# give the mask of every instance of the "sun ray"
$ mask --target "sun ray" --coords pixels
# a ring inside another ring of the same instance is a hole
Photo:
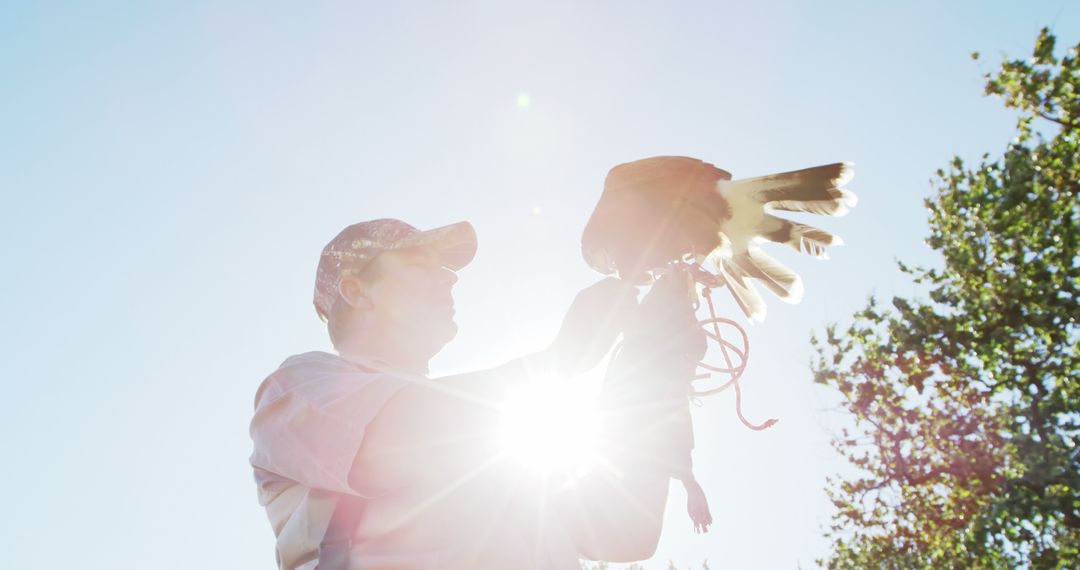
[[[442,489],[433,493],[410,510],[405,512],[401,519],[404,523],[408,523],[418,517],[433,506],[435,503],[444,498],[454,491],[460,488],[473,479],[477,477],[486,470],[491,468],[502,459],[501,455],[495,454],[460,477],[450,482]]]
[[[598,458],[600,430],[599,412],[593,398],[579,385],[559,380],[529,382],[511,394],[503,409],[503,418],[499,438],[504,453],[522,463],[539,471],[575,472],[588,468]]]

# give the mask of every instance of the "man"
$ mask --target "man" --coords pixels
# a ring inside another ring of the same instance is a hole
[[[610,277],[580,292],[550,348],[494,369],[432,380],[427,377],[429,360],[456,335],[452,290],[457,274],[475,255],[476,239],[472,226],[464,222],[424,232],[398,220],[385,219],[359,223],[346,228],[324,248],[317,272],[314,303],[329,332],[337,354],[314,352],[290,357],[259,386],[251,432],[255,447],[251,460],[260,496],[277,538],[277,558],[280,569],[315,569],[331,519],[347,527],[349,567],[369,569],[577,569],[579,556],[619,561],[648,558],[656,548],[668,477],[628,458],[609,471],[599,472],[555,489],[503,456],[495,438],[500,404],[510,388],[539,374],[575,374],[594,366],[620,333],[622,316],[633,313],[636,290]],[[341,517],[346,504],[352,516]]]

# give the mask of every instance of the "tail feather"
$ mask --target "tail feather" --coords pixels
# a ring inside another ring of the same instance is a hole
[[[804,294],[804,289],[801,278],[790,269],[777,261],[756,247],[751,247],[746,251],[734,256],[733,262],[749,276],[757,279],[778,297],[785,302],[794,303],[800,302]]]

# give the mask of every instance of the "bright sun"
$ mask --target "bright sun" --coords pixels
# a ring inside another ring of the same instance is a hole
[[[564,381],[530,383],[512,394],[505,406],[500,436],[505,453],[532,467],[546,471],[578,471],[588,469],[595,463],[599,446],[600,422],[595,399],[579,387]]]

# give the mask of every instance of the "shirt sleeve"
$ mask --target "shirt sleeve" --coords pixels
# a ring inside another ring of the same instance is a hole
[[[345,361],[327,354],[321,357],[295,356],[262,383],[256,397],[255,414],[250,427],[254,446],[251,464],[309,487],[359,496],[364,494],[349,486],[349,473],[362,443],[367,427],[390,398],[408,385],[408,380],[390,374],[366,372]]]

